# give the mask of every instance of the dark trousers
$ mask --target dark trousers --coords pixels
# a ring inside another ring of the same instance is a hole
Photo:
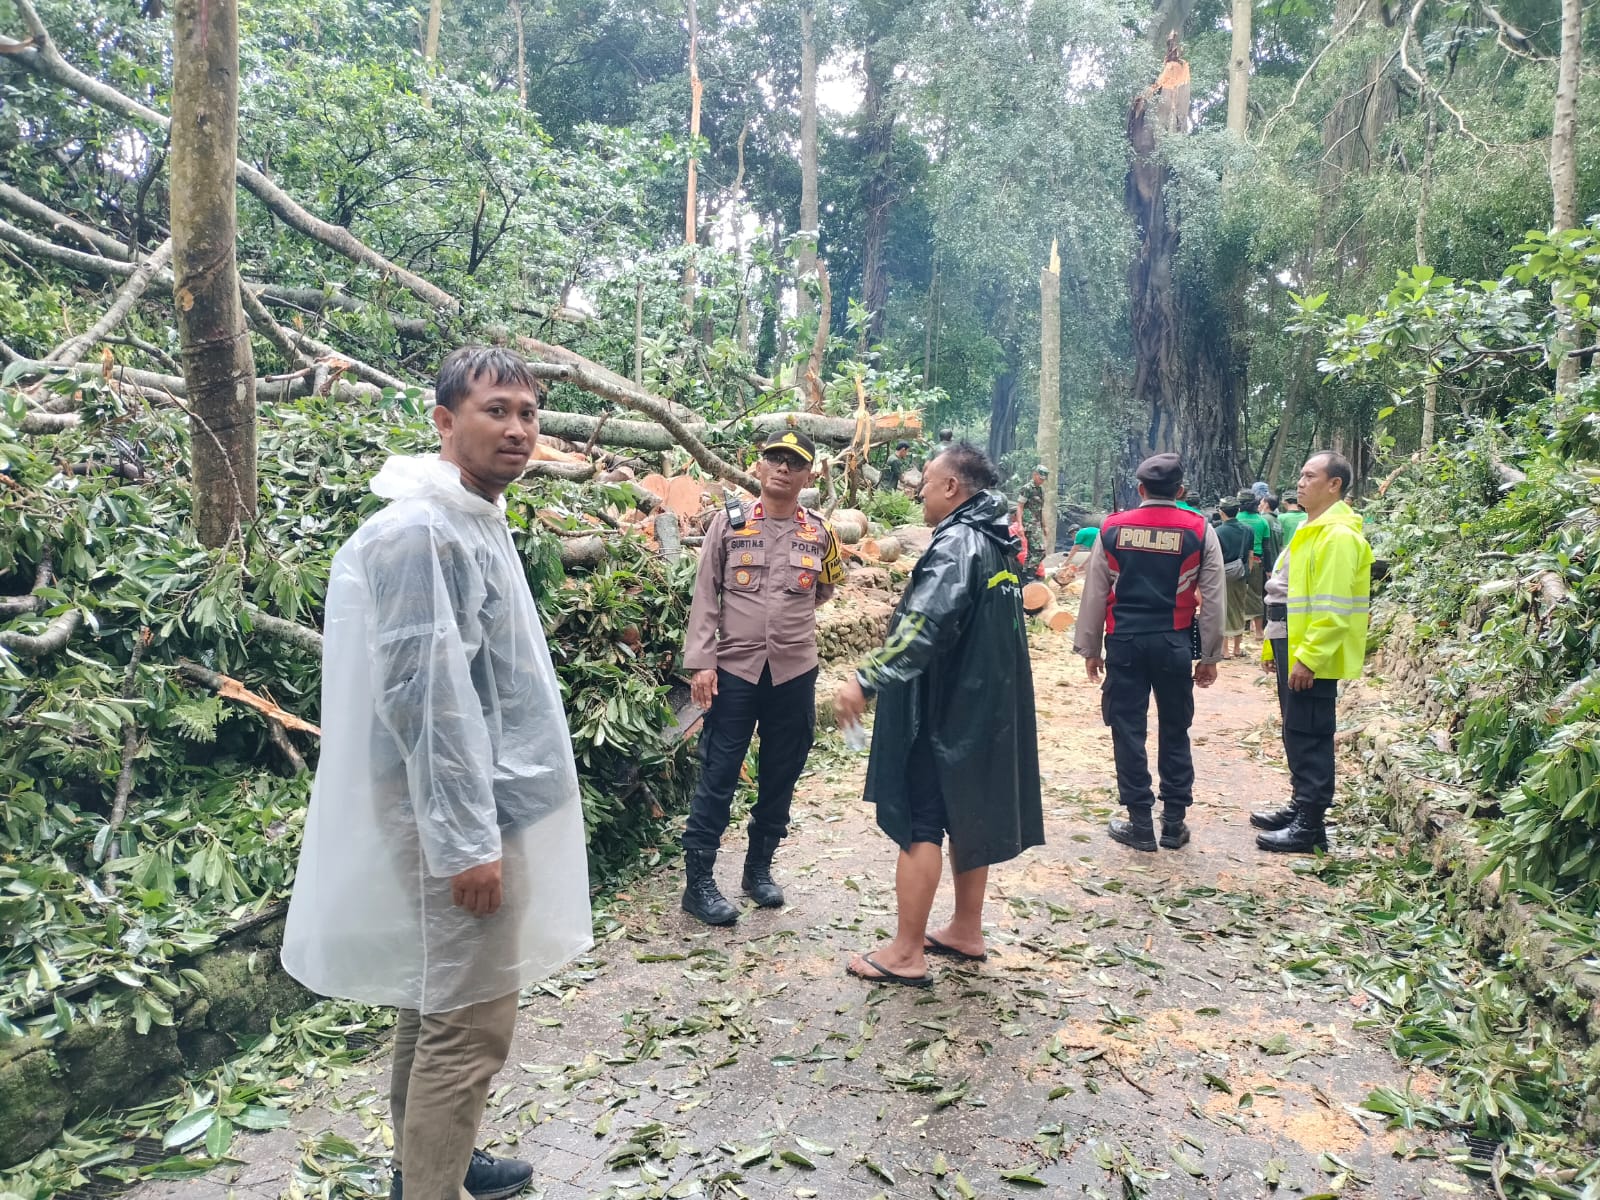
[[[1106,639],[1106,678],[1102,688],[1102,715],[1111,730],[1120,802],[1132,812],[1151,810],[1154,802],[1146,752],[1149,700],[1154,694],[1158,719],[1158,769],[1161,799],[1165,809],[1186,810],[1192,801],[1194,774],[1189,736],[1194,710],[1190,641],[1188,631],[1113,636]]]
[[[1337,727],[1337,679],[1316,679],[1310,689],[1295,692],[1288,687],[1289,662],[1286,638],[1272,641],[1283,730],[1283,741],[1291,777],[1294,802],[1317,814],[1324,813],[1333,802],[1335,788],[1335,735]]]
[[[752,841],[763,838],[781,840],[787,832],[794,787],[806,763],[814,739],[816,668],[781,685],[773,685],[769,668],[764,668],[759,682],[752,684],[724,670],[718,669],[718,693],[706,715],[699,741],[701,771],[681,843],[686,850],[716,852],[729,821],[732,798],[753,736],[759,730],[761,739],[758,778],[758,797],[748,826]]]

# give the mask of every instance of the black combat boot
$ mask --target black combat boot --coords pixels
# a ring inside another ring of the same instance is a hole
[[[1128,820],[1114,819],[1108,823],[1108,833],[1114,841],[1140,851],[1155,852],[1158,847],[1150,807],[1140,809],[1128,809]]]
[[[773,859],[779,840],[752,835],[745,860],[742,881],[742,891],[759,906],[765,908],[782,907],[785,902],[784,892],[771,875]]]
[[[1190,840],[1190,831],[1186,824],[1186,806],[1164,805],[1159,843],[1163,849],[1178,849],[1188,844]]]
[[[1327,838],[1323,812],[1306,806],[1296,808],[1293,821],[1281,830],[1259,834],[1256,839],[1257,847],[1265,851],[1287,853],[1308,853],[1319,850],[1327,851]]]
[[[739,911],[719,891],[714,876],[714,867],[717,856],[716,852],[685,850],[687,884],[682,900],[682,907],[685,912],[707,924],[720,926],[736,923]]]
[[[1268,831],[1277,831],[1286,828],[1294,821],[1296,814],[1296,806],[1291,798],[1282,808],[1271,810],[1253,811],[1250,815],[1249,822],[1252,827]]]

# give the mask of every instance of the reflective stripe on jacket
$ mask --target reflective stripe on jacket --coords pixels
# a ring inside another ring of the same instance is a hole
[[[1319,678],[1347,679],[1360,677],[1365,655],[1368,624],[1372,553],[1362,531],[1362,518],[1341,500],[1316,519],[1301,526],[1292,538],[1288,590],[1288,649],[1291,664],[1302,663]]]

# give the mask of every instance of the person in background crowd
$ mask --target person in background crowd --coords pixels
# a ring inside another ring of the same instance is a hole
[[[892,491],[898,489],[902,477],[910,467],[909,452],[910,447],[907,441],[901,440],[896,443],[894,450],[888,457],[880,473],[878,488],[885,491]]]
[[[1295,531],[1306,521],[1306,513],[1301,509],[1298,499],[1293,496],[1284,496],[1282,502],[1282,509],[1279,515],[1279,520],[1284,532],[1284,543],[1286,547],[1293,538]]]
[[[1365,658],[1372,557],[1359,517],[1344,500],[1354,476],[1350,461],[1335,451],[1312,454],[1302,469],[1297,490],[1308,519],[1297,533],[1283,567],[1286,578],[1283,639],[1268,648],[1274,662],[1283,661],[1283,737],[1293,789],[1291,809],[1251,816],[1254,826],[1277,826],[1257,836],[1257,847],[1272,852],[1307,852],[1327,847],[1325,815],[1334,798],[1338,681],[1360,677]]]
[[[941,429],[938,435],[938,440],[927,460],[930,463],[942,453],[950,448],[954,443],[954,432],[950,429]]]
[[[1042,464],[1034,468],[1030,480],[1021,490],[1019,505],[1019,518],[1027,548],[1027,556],[1024,566],[1024,578],[1030,581],[1040,576],[1040,565],[1048,552],[1045,542],[1044,518],[1046,499],[1047,470]]]
[[[868,981],[922,987],[932,985],[926,959],[929,954],[970,961],[987,959],[981,915],[989,868],[1044,842],[1033,684],[1016,561],[1019,545],[1008,533],[1009,511],[993,466],[981,450],[962,442],[930,462],[922,490],[925,522],[935,528],[929,548],[919,557],[881,649],[869,656],[839,691],[835,703],[841,726],[858,725],[869,694],[878,696],[865,796],[876,808],[877,824],[899,847],[896,871],[897,925],[891,943],[852,959],[848,972]],[[949,924],[930,932],[927,925],[941,874],[941,845],[948,832],[956,909]]]
[[[1249,572],[1253,541],[1252,532],[1238,520],[1239,504],[1235,497],[1225,497],[1219,503],[1220,521],[1215,528],[1222,554],[1224,575],[1226,580],[1225,645],[1224,657],[1239,657],[1243,655],[1242,642],[1247,622],[1246,594],[1249,586]]]
[[[1263,594],[1265,581],[1265,544],[1270,528],[1266,520],[1259,512],[1260,500],[1251,489],[1239,491],[1236,499],[1239,506],[1238,521],[1252,533],[1252,556],[1248,574],[1249,587],[1245,599],[1245,616],[1248,623],[1252,623],[1258,636],[1264,628]]]
[[[1194,772],[1189,736],[1194,710],[1194,686],[1209,687],[1215,680],[1224,642],[1225,586],[1222,550],[1216,533],[1199,513],[1178,507],[1184,469],[1178,455],[1166,453],[1147,458],[1136,470],[1141,506],[1107,518],[1087,568],[1076,628],[1074,650],[1085,658],[1087,678],[1097,683],[1103,670],[1102,713],[1112,733],[1119,796],[1128,818],[1109,822],[1111,839],[1138,850],[1155,852],[1158,840],[1153,821],[1154,800],[1146,750],[1148,714],[1153,692],[1158,715],[1158,770],[1162,808],[1160,847],[1177,850],[1191,840],[1185,817],[1193,797]],[[1192,668],[1191,625],[1198,619],[1200,627],[1199,663]]]

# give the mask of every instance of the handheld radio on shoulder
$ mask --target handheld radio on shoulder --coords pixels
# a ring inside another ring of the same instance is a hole
[[[742,528],[746,523],[747,519],[745,507],[741,499],[737,495],[729,494],[724,500],[725,511],[730,527],[735,529]]]

